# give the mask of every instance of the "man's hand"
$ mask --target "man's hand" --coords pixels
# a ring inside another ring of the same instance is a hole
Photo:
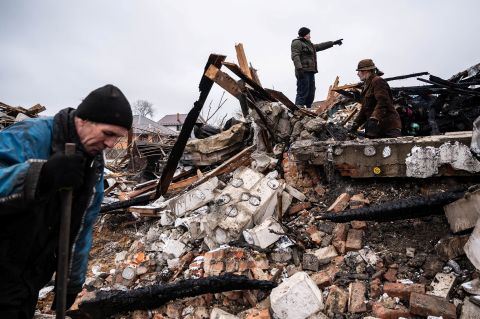
[[[367,121],[365,125],[365,134],[367,137],[371,137],[374,138],[379,136],[380,131],[379,120],[373,117],[370,117]]]
[[[299,79],[300,79],[304,77],[304,70],[301,68],[299,68],[295,70],[295,74],[298,80]]]
[[[68,156],[62,153],[57,153],[50,158],[43,166],[40,177],[40,191],[43,193],[54,191],[64,188],[78,188],[83,184],[85,165],[85,161],[83,156],[76,154]]]
[[[342,44],[343,39],[339,39],[335,41],[332,43],[335,45],[342,45],[343,43]]]

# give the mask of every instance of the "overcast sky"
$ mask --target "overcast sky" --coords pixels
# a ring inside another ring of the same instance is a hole
[[[91,90],[109,83],[117,85],[132,103],[140,98],[154,103],[156,121],[167,113],[187,113],[198,97],[198,85],[209,53],[227,54],[227,61],[236,62],[235,43],[243,43],[248,59],[258,71],[261,82],[266,87],[282,91],[294,101],[296,86],[293,64],[290,58],[290,45],[300,27],[306,26],[311,29],[312,42],[316,43],[343,38],[345,44],[318,53],[319,72],[316,76],[316,100],[324,100],[329,86],[338,74],[341,85],[357,81],[355,69],[359,59],[371,58],[387,77],[423,71],[445,78],[480,62],[480,43],[478,39],[480,4],[478,0],[438,0],[356,1],[352,0],[330,1],[245,0],[239,1],[201,0],[0,0],[0,101],[10,105],[28,107],[38,103],[47,106],[46,115],[52,115],[64,107],[76,107]],[[238,106],[237,99],[227,94],[228,100],[221,114],[233,112]],[[222,90],[215,85],[206,104],[213,100],[213,105],[218,104]],[[417,81],[390,82],[392,86],[423,84]]]

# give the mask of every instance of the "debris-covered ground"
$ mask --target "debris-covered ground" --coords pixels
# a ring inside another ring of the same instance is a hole
[[[88,314],[93,318],[331,318],[438,318],[478,318],[480,311],[480,227],[477,221],[480,211],[480,193],[474,186],[479,182],[480,163],[469,150],[474,120],[480,113],[478,65],[445,80],[430,76],[428,86],[393,89],[398,110],[402,115],[404,138],[369,140],[348,132],[346,127],[360,107],[354,98],[358,85],[338,86],[338,79],[329,91],[327,99],[310,110],[299,108],[280,92],[263,88],[254,69],[245,60],[237,64],[225,62],[225,56],[211,55],[200,84],[200,95],[182,129],[191,131],[180,135],[173,146],[172,136],[141,142],[129,139],[126,150],[116,153],[108,171],[104,209],[95,227],[88,274],[84,288],[74,306],[73,317]],[[231,120],[223,128],[195,127],[199,139],[187,141],[209,89],[214,82],[239,99],[245,120]],[[48,314],[53,295],[50,286],[40,298],[38,309]],[[241,79],[236,81],[220,70],[223,65]],[[150,174],[138,173],[139,161]],[[145,181],[147,174],[156,178],[141,184],[132,180]],[[132,162],[137,166],[133,175]],[[148,155],[152,150],[157,158]]]

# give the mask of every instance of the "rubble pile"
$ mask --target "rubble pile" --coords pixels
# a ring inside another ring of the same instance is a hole
[[[118,306],[115,318],[437,318],[476,318],[480,312],[480,192],[473,187],[478,181],[477,158],[468,152],[472,136],[471,132],[452,133],[439,136],[370,140],[351,135],[345,127],[359,109],[349,88],[338,88],[338,79],[330,90],[327,100],[310,110],[299,108],[280,92],[263,88],[254,69],[247,62],[242,47],[237,45],[239,65],[225,61],[225,56],[211,55],[200,84],[200,95],[162,169],[162,177],[140,184],[132,183],[122,168],[110,174],[103,213],[96,227],[88,275],[83,290],[74,307],[78,311],[94,311],[97,301],[110,310],[121,294],[131,301],[129,305]],[[187,141],[209,89],[215,82],[239,100],[244,117],[243,121],[202,139]],[[431,88],[438,96],[458,94],[476,98],[471,82],[477,79],[475,73],[468,72],[452,81],[458,87],[436,81]],[[452,195],[443,209],[436,201],[435,212],[421,213],[437,194]],[[164,288],[183,290],[188,285],[187,293],[173,300],[150,292]],[[37,307],[47,313],[52,294],[46,291]],[[367,213],[346,221],[346,214],[363,209]],[[220,69],[223,65],[241,79],[237,81]],[[190,165],[191,169],[173,174],[182,165]],[[377,207],[375,218],[368,218],[368,211]],[[407,207],[412,215],[396,214]],[[224,289],[218,289],[213,280],[224,283]],[[235,279],[249,285],[233,286]],[[414,147],[427,151],[415,153]]]
[[[33,118],[38,116],[38,114],[46,110],[44,106],[37,104],[33,106],[28,109],[18,106],[19,107],[14,107],[1,102],[0,103],[0,129],[5,128],[14,123],[28,118]]]

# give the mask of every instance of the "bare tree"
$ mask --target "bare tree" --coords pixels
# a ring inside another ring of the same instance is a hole
[[[154,113],[153,104],[150,102],[146,100],[137,100],[137,101],[133,103],[133,113],[136,115],[141,115],[147,117],[152,117]]]

